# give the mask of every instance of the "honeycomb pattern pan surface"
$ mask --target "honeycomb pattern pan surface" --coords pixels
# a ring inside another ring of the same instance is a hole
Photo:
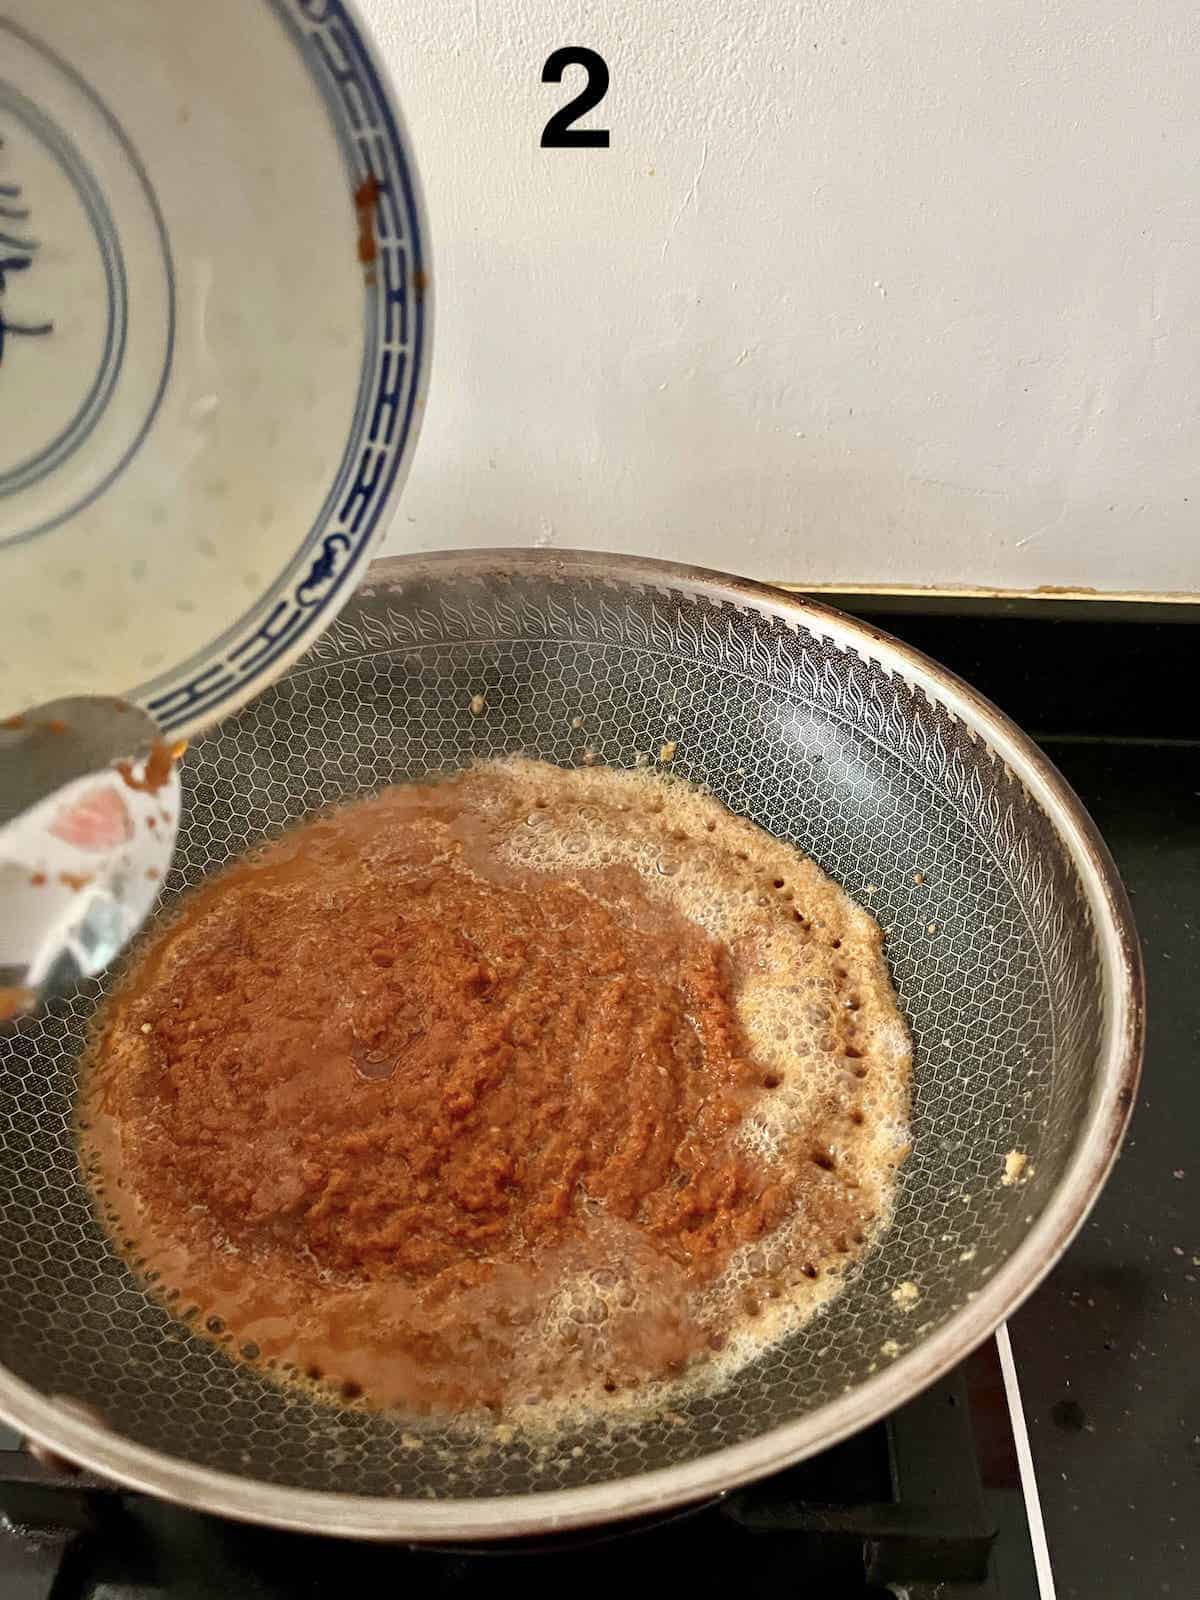
[[[722,576],[622,557],[493,551],[377,562],[347,610],[284,679],[188,751],[178,857],[163,896],[168,902],[248,846],[332,801],[518,749],[564,765],[592,759],[626,767],[673,741],[675,771],[810,855],[877,916],[914,1042],[913,1151],[903,1170],[895,1225],[823,1315],[715,1394],[700,1395],[666,1420],[585,1430],[549,1445],[516,1437],[469,1446],[451,1430],[415,1433],[394,1418],[340,1411],[282,1391],[193,1337],[143,1293],[94,1220],[76,1165],[71,1127],[76,1061],[102,985],[94,982],[0,1039],[0,1413],[29,1435],[102,1474],[212,1511],[285,1525],[382,1538],[496,1537],[635,1515],[721,1490],[823,1448],[889,1410],[967,1353],[1034,1285],[1073,1236],[1115,1155],[1137,1082],[1142,1028],[1141,972],[1127,905],[1108,855],[1079,804],[1042,755],[984,700],[915,652],[827,609]],[[1009,1151],[1029,1157],[1021,1183],[1003,1182]]]

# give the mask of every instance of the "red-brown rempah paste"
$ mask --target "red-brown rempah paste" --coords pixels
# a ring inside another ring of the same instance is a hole
[[[513,761],[482,765],[440,784],[397,787],[293,829],[186,897],[174,919],[145,939],[100,1017],[81,1097],[81,1154],[110,1232],[175,1312],[242,1358],[370,1406],[515,1412],[534,1402],[598,1407],[687,1378],[701,1363],[735,1365],[813,1312],[888,1215],[895,1168],[905,1153],[909,1048],[873,920],[810,862],[688,786],[654,777]]]

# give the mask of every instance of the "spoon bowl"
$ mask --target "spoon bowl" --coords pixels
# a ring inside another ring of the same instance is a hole
[[[113,697],[77,696],[46,703],[0,723],[0,900],[6,911],[0,930],[0,1022],[35,1009],[42,999],[102,970],[138,931],[154,903],[174,853],[181,793],[173,762],[182,749],[164,744],[156,721],[141,708]]]

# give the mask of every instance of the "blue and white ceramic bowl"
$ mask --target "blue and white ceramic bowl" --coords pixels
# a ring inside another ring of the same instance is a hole
[[[410,144],[372,51],[344,0],[8,0],[0,28],[0,716],[63,695],[114,691],[138,699],[173,733],[187,735],[254,695],[304,649],[340,608],[395,506],[423,411],[430,338],[428,239]]]

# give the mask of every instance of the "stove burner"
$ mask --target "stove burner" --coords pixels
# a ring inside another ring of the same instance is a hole
[[[822,1455],[721,1498],[589,1532],[472,1545],[366,1545],[239,1525],[147,1499],[93,1478],[41,1465],[12,1442],[0,1451],[0,1591],[7,1600],[131,1600],[151,1576],[155,1594],[200,1597],[252,1594],[265,1600],[359,1592],[408,1580],[420,1594],[481,1594],[516,1568],[527,1597],[597,1586],[612,1594],[643,1591],[649,1573],[661,1570],[661,1582],[700,1594],[792,1594],[800,1579],[827,1600],[935,1600],[1007,1600],[1009,1591],[997,1587],[993,1551],[997,1530],[996,1507],[983,1486],[975,1432],[987,1419],[995,1388],[977,1357],[889,1418]]]

